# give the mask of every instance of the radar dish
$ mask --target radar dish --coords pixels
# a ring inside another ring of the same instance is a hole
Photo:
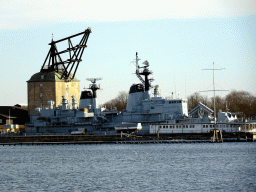
[[[86,80],[91,81],[93,84],[97,82],[96,81],[104,79],[101,77],[99,78],[86,78]]]
[[[146,60],[141,64],[144,64],[147,68],[149,66],[149,62]]]

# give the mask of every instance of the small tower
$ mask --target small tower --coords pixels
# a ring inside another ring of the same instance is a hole
[[[54,101],[56,107],[61,104],[62,100],[62,96],[64,95],[68,101],[71,101],[73,95],[77,98],[79,98],[80,92],[79,90],[80,82],[75,76],[76,72],[78,68],[79,64],[82,60],[81,58],[85,48],[87,47],[86,45],[91,29],[89,28],[82,32],[56,41],[52,40],[49,44],[51,47],[41,68],[40,72],[33,75],[31,77],[27,82],[28,98],[28,110],[29,114],[35,113],[35,108],[39,107],[43,108],[47,107],[47,101]],[[67,40],[68,44],[68,48],[62,51],[58,51],[56,44]],[[73,45],[70,39],[79,35],[83,35],[82,39],[77,45]]]
[[[100,90],[100,86],[96,84],[97,79],[98,80],[102,80],[102,78],[87,78],[86,80],[93,82],[90,84],[88,89],[92,90],[91,91],[87,90],[83,91],[80,98],[80,104],[79,108],[82,109],[82,108],[93,109],[93,110],[97,108],[97,93],[96,93],[99,88]]]
[[[129,112],[140,112],[142,109],[142,101],[148,99],[149,99],[149,89],[154,86],[152,86],[151,83],[154,79],[153,78],[149,79],[149,75],[153,74],[151,73],[153,72],[149,70],[149,63],[147,60],[142,63],[145,66],[140,67],[138,63],[138,62],[140,59],[138,58],[138,54],[136,51],[136,60],[135,58],[136,71],[135,73],[141,82],[142,83],[137,84],[133,84],[130,88],[126,110]],[[142,76],[146,76],[144,78],[144,80]]]

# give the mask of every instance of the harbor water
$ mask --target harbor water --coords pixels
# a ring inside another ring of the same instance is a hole
[[[58,145],[0,146],[0,191],[73,191],[185,191],[256,191],[256,143],[250,142],[230,142],[228,143],[183,143],[161,144],[124,144],[78,145]]]

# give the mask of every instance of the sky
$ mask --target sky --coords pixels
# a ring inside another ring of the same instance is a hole
[[[195,92],[213,90],[213,73],[209,70],[201,70],[213,68],[213,61],[215,69],[225,69],[215,71],[215,85],[217,90],[228,90],[247,91],[256,96],[256,6],[255,0],[188,0],[170,1],[166,0],[150,1],[117,1],[113,0],[103,1],[98,0],[90,1],[48,0],[41,1],[21,0],[0,0],[0,106],[7,106],[27,103],[27,82],[33,74],[39,72],[49,50],[51,39],[57,40],[81,32],[91,26],[92,30],[80,64],[76,76],[80,81],[80,92],[90,84],[85,78],[103,77],[99,83],[102,90],[98,90],[98,104],[101,104],[117,96],[120,91],[129,91],[130,86],[134,83],[139,83],[139,79],[134,75],[135,67],[132,62],[135,58],[135,53],[139,52],[140,63],[148,59],[155,81],[151,84],[160,86],[161,97],[170,97],[173,92],[174,98],[185,98]],[[223,97],[230,92],[220,91],[215,94]],[[67,48],[66,43],[57,45],[59,50]],[[213,96],[212,92],[200,93],[209,97]]]

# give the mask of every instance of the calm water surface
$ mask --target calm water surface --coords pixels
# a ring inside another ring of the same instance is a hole
[[[31,146],[0,146],[0,191],[111,191],[256,191],[256,143],[218,143],[214,144],[210,143],[179,143],[177,144],[155,144],[133,145],[129,144],[123,145],[119,144],[99,145],[53,145]]]

